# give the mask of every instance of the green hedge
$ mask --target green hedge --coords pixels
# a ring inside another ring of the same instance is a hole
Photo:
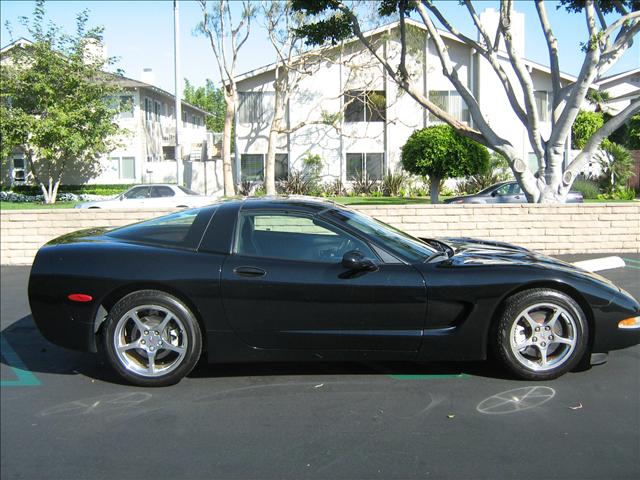
[[[106,184],[104,185],[60,185],[58,193],[89,194],[106,196],[119,194],[132,187],[135,184]],[[42,192],[39,186],[27,185],[16,185],[11,188],[11,191],[27,195],[40,195]]]

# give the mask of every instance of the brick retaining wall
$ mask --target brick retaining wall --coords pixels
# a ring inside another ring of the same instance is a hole
[[[435,205],[359,206],[355,208],[417,236],[465,236],[510,242],[548,254],[616,252],[640,252],[640,202],[624,203],[553,205]],[[40,210],[0,211],[1,264],[30,264],[38,248],[48,241],[63,234],[84,228],[99,226],[120,226],[167,213],[172,210]]]

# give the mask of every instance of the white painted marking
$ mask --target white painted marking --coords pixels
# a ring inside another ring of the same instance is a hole
[[[610,257],[606,257],[582,261],[574,262],[573,265],[588,271],[595,272],[605,270],[620,268],[624,268],[626,264],[624,260],[617,256],[612,256]]]

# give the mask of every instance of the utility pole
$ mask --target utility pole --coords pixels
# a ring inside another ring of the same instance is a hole
[[[176,184],[181,185],[183,180],[182,169],[182,155],[180,129],[180,123],[182,120],[182,111],[181,107],[182,93],[182,85],[180,77],[180,59],[179,36],[179,4],[178,0],[173,0],[174,12],[174,68],[175,90],[175,149],[176,171]]]

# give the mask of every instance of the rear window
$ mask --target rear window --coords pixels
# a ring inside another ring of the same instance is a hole
[[[196,196],[200,195],[200,194],[192,190],[182,186],[178,186],[179,189],[183,192],[188,195],[196,195]]]
[[[217,208],[196,209],[186,210],[109,231],[106,235],[114,238],[152,245],[169,246],[192,249],[197,248],[210,218],[215,212]]]

